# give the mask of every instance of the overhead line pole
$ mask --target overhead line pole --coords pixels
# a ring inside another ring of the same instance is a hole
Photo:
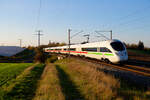
[[[80,33],[84,32],[81,30],[81,31],[77,33],[72,36],[71,35],[71,31],[73,30],[69,29],[68,30],[68,46],[69,56],[70,58],[70,51],[71,39],[72,38],[79,34]]]
[[[110,38],[112,41],[112,30],[110,30]]]
[[[42,30],[38,30],[37,32],[38,33],[34,35],[38,35],[38,46],[40,46],[40,36],[44,34],[41,34]]]
[[[70,58],[70,35],[71,29],[68,29],[68,46],[69,56]]]
[[[20,43],[20,48],[22,45],[22,39],[19,39]]]
[[[88,37],[87,38],[87,43],[89,43],[89,36],[91,35],[87,34],[82,36]]]

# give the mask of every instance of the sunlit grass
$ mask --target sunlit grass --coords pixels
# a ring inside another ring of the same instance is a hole
[[[64,72],[68,74],[71,79],[76,85],[80,91],[81,94],[88,100],[127,100],[150,100],[150,91],[143,88],[139,88],[135,85],[130,85],[130,83],[120,80],[122,79],[117,79],[115,78],[111,75],[106,74],[102,71],[98,71],[97,69],[98,65],[79,59],[74,59],[70,58],[72,59],[65,59],[57,61],[56,63]],[[99,66],[100,67],[100,64]]]
[[[98,71],[93,67],[91,67],[95,65],[89,65],[86,63],[79,60],[71,59],[63,59],[65,60],[58,61],[56,62],[57,66],[65,72],[71,79],[76,86],[79,91],[81,95],[83,95],[86,100],[110,100],[115,96],[117,92],[117,88],[119,88],[119,82],[113,77],[109,75],[107,75],[100,71]]]
[[[59,79],[57,75],[57,71],[54,65],[55,64],[48,64],[45,68],[41,78],[38,84],[38,87],[36,91],[36,94],[33,100],[65,100],[64,96],[61,90],[60,84],[58,83],[60,83]]]

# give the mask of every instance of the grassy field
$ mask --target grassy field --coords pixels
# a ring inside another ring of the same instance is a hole
[[[39,65],[35,65],[26,75],[23,75],[23,77],[17,79],[14,84],[15,84],[12,88],[11,86],[11,90],[10,88],[8,92],[7,90],[7,92],[4,96],[4,100],[30,100],[34,97],[37,86],[37,84],[38,80],[39,80],[44,68],[44,64],[37,64]]]
[[[44,68],[44,64],[40,64],[26,63],[8,63],[2,63],[0,69],[0,79],[1,83],[0,90],[0,100],[30,100],[34,96],[34,92],[36,89],[37,82],[40,78],[41,75]]]
[[[0,91],[0,100],[150,100],[150,91],[142,89],[132,85],[132,86],[123,80],[118,79],[114,77],[114,76],[107,73],[107,74],[102,71],[98,70],[97,67],[101,67],[101,65],[98,65],[79,59],[72,58],[68,59],[67,58],[60,60],[54,60],[54,56],[53,59],[49,59],[45,67],[45,64],[21,63],[0,63],[0,84],[1,82]]]
[[[8,81],[16,78],[18,74],[19,75],[23,70],[32,65],[32,63],[19,63],[21,64],[17,63],[0,63],[0,86],[1,86],[5,84],[9,82]]]

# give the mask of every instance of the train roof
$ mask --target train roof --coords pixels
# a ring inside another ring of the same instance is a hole
[[[93,46],[94,47],[98,47],[100,45],[110,45],[111,42],[120,42],[122,41],[115,39],[111,39],[113,40],[107,40],[98,42],[94,42],[90,43],[82,44],[70,45],[70,48],[83,47],[89,47]],[[49,47],[49,48],[54,49],[60,48],[58,49],[63,48],[68,48],[68,45],[66,46],[53,47]],[[47,49],[48,49],[48,48],[47,47]]]

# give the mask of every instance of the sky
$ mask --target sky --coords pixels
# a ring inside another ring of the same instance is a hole
[[[71,43],[79,43],[87,40],[83,35],[90,34],[90,42],[105,40],[106,39],[102,37],[94,31],[107,31],[112,30],[114,39],[118,39],[127,43],[136,43],[140,40],[144,42],[145,46],[150,47],[150,0],[41,0],[41,7],[40,4],[40,0],[0,0],[0,44],[5,46],[10,45],[19,46],[19,39],[22,39],[22,46],[37,46],[37,36],[35,35],[37,30],[42,30],[41,44],[47,44],[51,41],[56,42],[68,42],[68,36],[67,31],[70,27],[71,31],[71,36],[81,31],[84,31],[79,34],[71,39]],[[109,38],[111,34],[108,32],[100,32],[104,35]]]

